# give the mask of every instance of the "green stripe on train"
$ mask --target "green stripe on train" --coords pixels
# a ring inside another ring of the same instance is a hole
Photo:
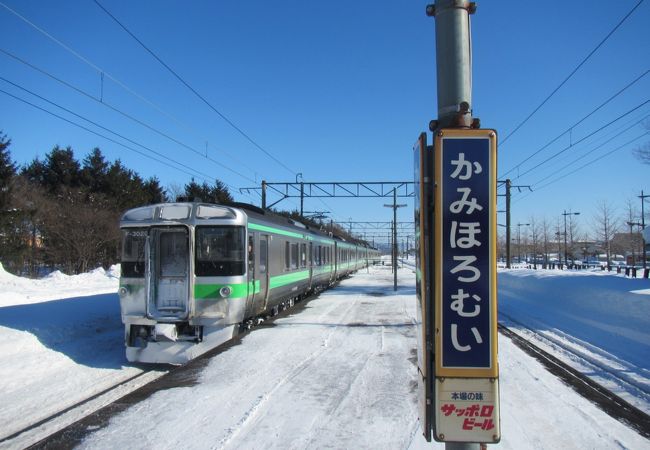
[[[246,297],[250,293],[260,293],[260,280],[256,280],[248,283],[214,284],[197,284],[194,288],[194,296],[196,300],[221,298],[220,289],[227,286],[231,288],[232,292],[229,298],[239,298]]]
[[[292,273],[274,277],[271,277],[270,282],[269,288],[272,289],[290,284],[304,280],[309,279],[309,270],[305,270],[300,272]]]
[[[264,225],[248,222],[249,229],[281,235],[302,239],[312,240],[324,243],[333,244],[334,241],[327,239],[319,237],[314,237],[312,236],[284,230]]]

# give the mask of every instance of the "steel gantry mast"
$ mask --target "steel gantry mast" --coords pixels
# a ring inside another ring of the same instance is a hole
[[[263,180],[260,187],[250,187],[240,188],[241,194],[261,193],[261,205],[262,209],[270,208],[288,198],[301,198],[301,204],[305,198],[385,198],[392,197],[394,191],[399,198],[413,197],[413,181],[371,182],[336,182],[332,181],[328,182],[268,182]],[[270,191],[281,198],[268,205],[268,195]]]

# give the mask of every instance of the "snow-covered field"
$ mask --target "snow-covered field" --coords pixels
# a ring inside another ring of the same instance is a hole
[[[393,293],[390,266],[380,266],[362,271],[268,327],[258,328],[208,362],[194,385],[163,390],[114,417],[108,426],[89,435],[82,445],[87,448],[411,448],[442,448],[443,444],[425,443],[418,428],[416,401],[414,273],[409,268],[399,269],[399,290]],[[58,274],[36,281],[17,278],[0,271],[0,448],[21,448],[54,431],[49,425],[9,440],[2,440],[20,429],[73,404],[85,396],[142,372],[142,368],[127,364],[124,355],[115,272],[98,271],[73,277]],[[611,371],[647,388],[650,366],[650,282],[603,273],[514,270],[499,273],[501,318],[522,333],[544,332],[550,340],[543,343],[550,351],[595,374],[647,412],[650,401],[632,387],[621,385]],[[501,335],[499,345],[502,435],[499,447],[508,449],[607,448],[650,449],[650,442],[575,393]],[[62,418],[59,427],[75,419],[74,415]]]

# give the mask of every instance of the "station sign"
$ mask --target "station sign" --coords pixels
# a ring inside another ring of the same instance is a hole
[[[496,250],[496,131],[487,129],[444,129],[436,131],[434,147],[434,277],[433,286],[435,329],[435,440],[463,442],[497,442],[499,437],[497,335]]]

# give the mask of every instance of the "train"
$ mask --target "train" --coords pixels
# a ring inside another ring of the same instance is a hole
[[[121,239],[121,272],[119,290],[121,316],[125,331],[126,358],[129,362],[183,364],[234,337],[240,330],[277,313],[314,292],[330,287],[338,280],[378,259],[379,251],[360,241],[353,242],[320,230],[314,229],[302,223],[247,204],[224,205],[197,201],[181,201],[143,206],[125,211],[120,220]]]

